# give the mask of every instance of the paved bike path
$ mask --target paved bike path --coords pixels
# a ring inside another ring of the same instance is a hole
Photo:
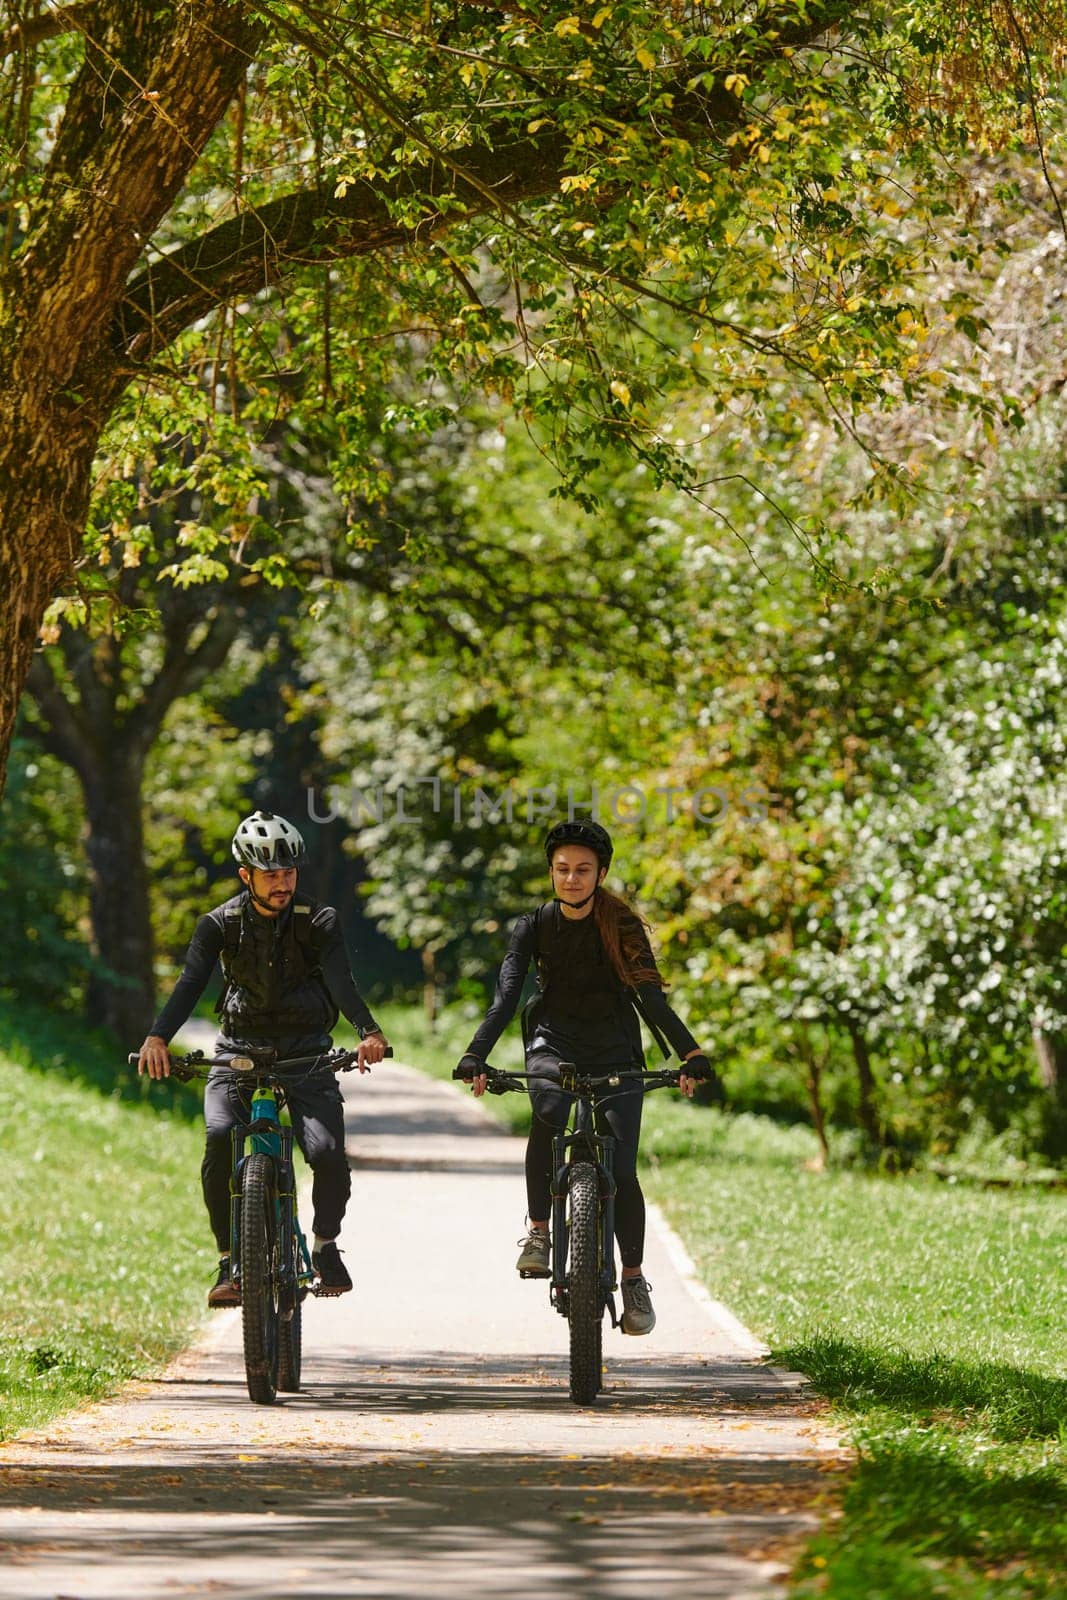
[[[654,1218],[646,1263],[660,1322],[648,1340],[606,1333],[607,1390],[593,1411],[574,1409],[566,1394],[566,1325],[549,1307],[546,1285],[519,1280],[512,1267],[523,1214],[522,1142],[503,1135],[468,1095],[390,1062],[346,1081],[353,1194],[342,1242],[357,1291],[341,1300],[305,1303],[304,1390],[273,1408],[252,1407],[243,1388],[239,1313],[216,1313],[202,1342],[157,1381],[132,1384],[118,1397],[0,1448],[0,1595],[11,1600],[106,1600],[217,1593],[277,1600],[346,1595],[392,1600],[424,1595],[546,1600],[572,1585],[594,1600],[655,1593],[659,1600],[741,1600],[771,1593],[799,1537],[816,1525],[819,1498],[843,1455],[794,1378],[761,1364],[759,1346],[729,1314],[692,1290],[677,1243]]]

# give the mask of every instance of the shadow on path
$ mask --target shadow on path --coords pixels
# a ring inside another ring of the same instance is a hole
[[[557,1412],[569,1418],[579,1414],[569,1399],[566,1358],[532,1363],[528,1356],[461,1357],[431,1351],[416,1358],[332,1354],[328,1378],[309,1377],[299,1394],[279,1396],[278,1407],[288,1412],[303,1410],[418,1416],[508,1410],[520,1425],[523,1411]],[[696,1418],[705,1415],[717,1421],[739,1419],[755,1424],[781,1416],[795,1417],[805,1397],[779,1377],[744,1363],[731,1367],[719,1362],[702,1362],[685,1378],[675,1363],[630,1360],[617,1374],[608,1369],[606,1386],[589,1416],[622,1411],[631,1416],[677,1408]],[[230,1362],[208,1356],[195,1377],[176,1372],[152,1381],[162,1401],[170,1390],[186,1411],[245,1403],[245,1384]]]
[[[731,1600],[747,1592],[753,1556],[772,1556],[779,1541],[810,1527],[812,1503],[826,1482],[815,1465],[745,1457],[662,1460],[547,1457],[542,1455],[425,1453],[400,1461],[351,1450],[287,1450],[284,1460],[231,1459],[188,1466],[8,1466],[0,1468],[0,1513],[5,1513],[0,1554],[7,1565],[4,1596],[103,1594],[87,1584],[80,1513],[106,1519],[109,1563],[122,1563],[124,1594],[221,1589],[285,1599],[310,1594],[414,1595],[416,1573],[438,1594],[556,1596],[564,1583],[597,1600],[633,1593],[633,1575],[665,1596]],[[223,1545],[226,1553],[225,1582],[208,1581]]]

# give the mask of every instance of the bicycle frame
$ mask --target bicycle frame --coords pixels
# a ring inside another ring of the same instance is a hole
[[[661,1087],[678,1087],[678,1070],[643,1071],[628,1063],[585,1071],[570,1063],[562,1063],[559,1080],[537,1073],[499,1071],[486,1065],[489,1092],[526,1091],[533,1082],[556,1084],[574,1098],[574,1129],[553,1136],[553,1155],[550,1301],[561,1315],[569,1317],[569,1246],[567,1216],[571,1174],[577,1160],[587,1160],[596,1170],[599,1195],[598,1276],[601,1306],[609,1308],[613,1326],[618,1326],[614,1297],[616,1282],[614,1234],[616,1183],[614,1173],[615,1138],[601,1126],[600,1114],[614,1093],[621,1092],[623,1083],[639,1084],[642,1093]]]
[[[245,1366],[249,1395],[254,1403],[271,1404],[279,1391],[296,1392],[300,1387],[302,1332],[301,1304],[307,1293],[332,1296],[343,1291],[324,1285],[316,1273],[299,1220],[293,1153],[293,1129],[280,1118],[288,1093],[302,1078],[287,1076],[302,1067],[308,1076],[319,1069],[348,1070],[359,1060],[359,1051],[331,1049],[317,1054],[279,1060],[272,1050],[210,1059],[200,1049],[171,1059],[171,1074],[179,1081],[208,1077],[214,1067],[229,1068],[235,1081],[250,1088],[249,1119],[233,1126],[230,1186],[230,1273],[241,1303]],[[129,1055],[130,1065],[138,1064],[138,1054]]]
[[[276,1175],[275,1196],[275,1223],[279,1265],[278,1287],[282,1315],[289,1317],[311,1284],[314,1276],[306,1239],[299,1223],[294,1162],[292,1158],[293,1135],[291,1127],[281,1122],[281,1110],[284,1105],[284,1087],[274,1079],[257,1073],[252,1096],[250,1122],[236,1125],[232,1132],[233,1157],[230,1186],[231,1269],[235,1283],[240,1286],[241,1205],[243,1168],[248,1155],[261,1152],[272,1159]],[[294,1274],[294,1252],[290,1247],[295,1240],[296,1269]]]

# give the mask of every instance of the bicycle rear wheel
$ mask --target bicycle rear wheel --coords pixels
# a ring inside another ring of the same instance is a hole
[[[595,1364],[597,1393],[601,1392],[604,1386],[603,1379],[603,1318],[602,1314],[597,1318],[596,1327]]]
[[[279,1391],[296,1393],[300,1389],[302,1345],[301,1305],[299,1299],[293,1309],[291,1315],[283,1316],[279,1323],[279,1341],[277,1387]]]
[[[288,1305],[282,1308],[279,1324],[278,1376],[277,1383],[278,1390],[284,1392],[296,1392],[300,1389],[302,1349],[302,1291],[299,1281],[300,1260],[297,1239],[294,1231],[292,1242],[291,1292],[292,1296],[291,1310]]]
[[[251,1401],[260,1404],[274,1403],[278,1386],[279,1312],[276,1261],[277,1250],[274,1163],[268,1155],[256,1152],[246,1158],[243,1170],[241,1219],[241,1251],[240,1262],[244,1352],[247,1386]]]
[[[569,1230],[568,1315],[570,1338],[570,1396],[577,1405],[593,1405],[600,1387],[600,1341],[598,1337],[602,1310],[600,1301],[598,1234],[598,1183],[596,1169],[586,1161],[571,1166],[569,1186]]]

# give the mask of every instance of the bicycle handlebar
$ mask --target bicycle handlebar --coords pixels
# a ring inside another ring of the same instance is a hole
[[[524,1092],[529,1082],[548,1083],[580,1096],[594,1094],[601,1087],[615,1088],[626,1082],[640,1082],[644,1091],[662,1087],[678,1087],[682,1069],[662,1069],[652,1072],[633,1068],[631,1063],[592,1071],[583,1071],[571,1063],[561,1062],[560,1078],[544,1073],[513,1072],[496,1069],[485,1063],[486,1091],[498,1095],[512,1090]],[[457,1066],[452,1075],[454,1080],[470,1083],[476,1074],[464,1075]]]
[[[305,1067],[310,1071],[319,1065],[335,1072],[352,1070],[358,1059],[358,1048],[354,1050],[335,1049],[308,1056],[278,1059],[261,1052],[236,1053],[231,1058],[208,1058],[202,1050],[195,1050],[183,1055],[171,1056],[171,1076],[182,1082],[208,1078],[211,1067],[227,1067],[250,1080],[275,1078],[282,1070]],[[138,1064],[141,1052],[130,1052],[128,1062],[132,1067]],[[386,1058],[393,1056],[392,1046],[386,1046]]]

